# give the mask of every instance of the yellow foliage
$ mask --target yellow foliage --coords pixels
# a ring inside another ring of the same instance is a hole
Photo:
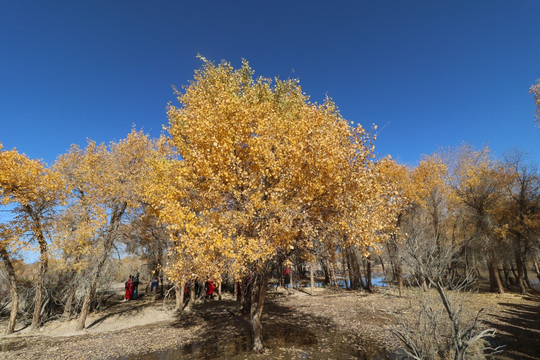
[[[277,255],[313,248],[313,240],[333,242],[336,237],[366,247],[377,241],[381,233],[393,220],[393,204],[388,193],[389,187],[380,181],[381,176],[373,161],[372,136],[361,126],[353,127],[340,115],[330,98],[322,104],[310,103],[296,80],[274,81],[264,78],[253,78],[253,72],[246,61],[237,71],[225,61],[218,65],[203,59],[204,65],[184,92],[177,92],[180,107],[170,106],[168,110],[170,142],[178,154],[178,159],[157,160],[153,163],[154,183],[146,187],[146,194],[171,232],[176,248],[171,257],[169,276],[180,279],[195,273],[200,276],[216,276],[225,268],[236,274],[242,274],[247,267],[260,266]]]

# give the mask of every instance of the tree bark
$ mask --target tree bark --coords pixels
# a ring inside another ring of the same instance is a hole
[[[184,309],[185,312],[191,312],[193,308],[193,304],[194,304],[196,298],[195,285],[196,280],[193,278],[192,277],[189,281],[189,300],[187,304]]]
[[[534,261],[535,271],[538,279],[540,282],[540,268],[537,260],[535,258]]]
[[[92,300],[93,300],[97,287],[98,281],[105,263],[108,258],[113,246],[116,233],[120,225],[121,219],[127,207],[127,203],[124,202],[114,208],[111,217],[107,231],[103,238],[103,247],[96,264],[92,272],[91,282],[84,297],[83,303],[80,315],[75,330],[80,331],[84,329],[86,320],[90,310]]]
[[[267,286],[267,278],[266,274],[259,274],[254,276],[253,287],[251,297],[251,309],[250,313],[252,332],[252,350],[258,352],[262,352],[263,348],[262,326],[261,321],[261,317],[263,309]]]
[[[524,265],[521,256],[521,254],[517,253],[516,253],[515,257],[517,273],[517,281],[520,293],[525,293],[526,289],[526,287],[524,277]]]
[[[310,265],[310,282],[311,288],[310,286],[311,294],[312,296],[314,293],[315,282],[314,279],[314,263],[313,261]]]
[[[64,306],[64,311],[62,317],[67,320],[69,319],[71,315],[73,299],[75,294],[75,287],[74,285],[70,285],[68,296]]]
[[[372,268],[371,255],[370,255],[365,259],[366,263],[366,275],[365,273],[366,279],[366,287],[365,285],[366,290],[370,291],[371,293],[372,289]]]
[[[16,323],[16,319],[18,311],[19,299],[17,289],[17,280],[15,270],[6,248],[4,245],[0,244],[0,254],[2,259],[8,275],[11,297],[11,306],[9,322],[5,332],[6,335],[12,334],[14,331]]]
[[[180,283],[176,282],[175,283],[174,285],[175,289],[175,298],[176,302],[175,311],[180,312],[183,310],[184,296],[184,289],[185,283],[186,282],[182,281]]]
[[[40,249],[40,269],[39,274],[36,281],[36,291],[34,301],[35,306],[34,307],[33,317],[31,327],[33,330],[38,329],[41,324],[41,311],[43,298],[44,282],[45,278],[48,268],[48,263],[47,244],[41,229],[41,226],[38,222],[37,226],[36,235]],[[38,218],[35,222],[39,221]]]
[[[488,258],[487,264],[489,273],[490,281],[490,291],[497,292],[502,295],[505,292],[499,274],[496,262],[493,260],[489,260]]]

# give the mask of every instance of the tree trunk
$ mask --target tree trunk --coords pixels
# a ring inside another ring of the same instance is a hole
[[[517,272],[517,282],[519,289],[520,293],[525,293],[526,287],[524,277],[524,273],[523,268],[524,270],[523,262],[521,256],[521,254],[517,253],[516,253],[515,257]]]
[[[365,262],[366,260],[366,290],[370,291],[371,293],[372,289],[372,268],[371,255],[370,255],[366,258]]]
[[[538,279],[540,282],[540,268],[537,260],[535,258],[534,261],[535,271]]]
[[[311,295],[315,294],[314,293],[315,282],[314,279],[314,262],[311,262],[310,267],[310,285]]]
[[[70,319],[72,309],[72,305],[75,293],[75,289],[76,290],[74,285],[70,285],[68,296],[64,306],[64,311],[62,317],[66,320]]]
[[[6,270],[8,274],[9,283],[11,296],[11,306],[9,322],[5,332],[6,335],[12,334],[14,331],[16,323],[16,319],[18,311],[19,299],[17,289],[17,280],[15,270],[12,262],[5,246],[0,244],[0,254],[4,264]]]
[[[344,251],[346,252],[346,256],[349,273],[350,289],[357,289],[363,285],[360,272],[360,268],[358,263],[358,259],[354,248],[348,248]]]
[[[45,278],[48,268],[48,261],[47,246],[46,241],[40,227],[38,227],[36,234],[40,249],[40,269],[39,274],[36,281],[36,289],[34,300],[34,309],[32,322],[31,327],[33,330],[38,329],[41,324],[41,311],[43,298],[44,282]],[[40,224],[36,225],[40,226]]]
[[[401,259],[399,255],[399,249],[397,244],[397,240],[395,235],[393,235],[390,240],[387,244],[388,253],[389,255],[394,277],[394,281],[397,283],[400,297],[403,296],[404,289],[403,288],[404,285],[403,280],[403,271],[401,263]]]
[[[267,285],[267,278],[266,274],[259,274],[254,277],[251,299],[251,304],[250,319],[252,330],[252,350],[258,352],[262,352],[263,348],[261,317],[263,309]]]
[[[379,254],[379,260],[381,264],[382,269],[384,278],[384,283],[387,284],[388,284],[387,276],[386,271],[385,265],[381,256]]]
[[[331,286],[337,287],[338,285],[336,276],[335,272],[334,265],[331,261],[329,264],[330,270],[331,282]]]
[[[174,283],[175,291],[175,302],[176,300],[175,307],[175,311],[180,312],[182,311],[184,307],[185,293],[184,291],[185,287],[185,282],[183,279],[182,281]],[[157,293],[157,289],[156,287],[156,291]]]
[[[90,310],[92,300],[93,300],[97,287],[98,281],[105,263],[108,258],[114,243],[114,238],[118,229],[122,216],[127,208],[127,203],[122,203],[113,209],[107,231],[103,238],[103,247],[100,255],[92,273],[91,282],[84,297],[83,303],[80,315],[77,323],[76,330],[80,331],[84,329],[86,320]]]
[[[191,312],[193,308],[193,305],[195,301],[196,297],[195,288],[195,284],[196,280],[193,278],[192,277],[189,281],[188,285],[189,287],[189,299],[187,304],[184,309],[185,312]]]
[[[251,305],[253,289],[253,282],[252,284],[253,279],[249,276],[245,277],[244,278],[242,284],[243,285],[241,293],[241,311],[244,313],[249,313],[251,309]]]
[[[505,292],[499,274],[497,265],[495,261],[493,260],[488,260],[487,263],[489,273],[490,281],[490,291],[495,292],[499,292],[497,293],[502,294]]]
[[[524,280],[526,287],[530,289],[532,286],[529,278],[527,269],[525,260],[524,262],[523,260],[523,268],[524,276]]]

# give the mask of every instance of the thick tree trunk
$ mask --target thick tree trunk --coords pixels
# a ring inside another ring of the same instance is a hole
[[[78,319],[76,327],[76,330],[79,331],[83,330],[85,327],[86,319],[90,311],[91,303],[93,298],[95,294],[95,290],[97,286],[97,281],[92,281],[84,297],[81,312]]]
[[[493,260],[489,260],[488,258],[487,264],[490,280],[490,291],[497,292],[501,294],[505,292],[499,274],[497,265],[495,261]]]
[[[353,289],[357,289],[364,285],[363,284],[360,271],[360,267],[358,262],[358,258],[356,252],[354,248],[348,248],[344,251],[346,251],[347,265],[348,265],[349,273],[350,287]]]
[[[324,280],[323,284],[326,285],[330,285],[330,273],[328,263],[326,260],[322,260],[321,262],[321,266],[324,274]]]
[[[267,278],[266,274],[259,274],[254,277],[251,301],[250,319],[252,330],[252,350],[258,352],[262,352],[263,348],[262,328],[261,319],[267,287]]]
[[[75,293],[75,287],[74,285],[70,285],[69,292],[64,307],[64,311],[62,317],[66,320],[70,319],[72,309],[72,305]]]
[[[175,311],[180,312],[183,310],[184,296],[184,289],[185,283],[186,282],[182,281],[180,283],[176,282],[175,283],[174,285],[175,289],[175,298],[176,302]]]
[[[189,285],[188,283],[189,289],[189,295],[190,297],[188,302],[184,309],[185,312],[191,312],[193,308],[194,303],[196,298],[195,285],[196,280],[193,278],[189,280]]]
[[[371,255],[366,258],[366,275],[365,273],[366,279],[366,284],[365,289],[371,292],[372,290],[372,268]]]
[[[36,236],[39,244],[40,250],[40,269],[39,274],[36,280],[36,284],[34,302],[34,309],[32,322],[31,327],[34,330],[39,328],[41,324],[41,314],[43,298],[44,282],[45,278],[48,268],[48,263],[47,244],[42,231],[40,227],[36,232]],[[36,226],[40,226],[39,224]]]
[[[521,256],[521,254],[517,253],[516,253],[515,257],[517,272],[517,282],[519,289],[520,293],[525,293],[526,289],[526,286],[524,276],[524,265]]]
[[[3,261],[6,270],[8,274],[8,278],[9,282],[11,297],[11,307],[9,320],[8,325],[4,334],[8,335],[13,333],[15,328],[16,322],[17,312],[18,314],[19,299],[17,289],[17,280],[15,270],[6,248],[2,245],[0,245],[0,255]]]
[[[243,279],[241,293],[241,311],[244,313],[249,313],[251,309],[251,305],[253,288],[252,278],[248,276]]]

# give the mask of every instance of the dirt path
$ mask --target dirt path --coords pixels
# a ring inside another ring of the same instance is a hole
[[[393,314],[406,313],[409,305],[407,299],[382,291],[373,293],[342,291],[321,291],[315,297],[296,291],[292,296],[281,292],[270,291],[263,318],[264,337],[267,348],[264,354],[250,354],[249,321],[238,310],[238,305],[230,296],[222,300],[196,304],[193,312],[178,317],[160,301],[154,302],[142,299],[126,303],[117,301],[105,311],[91,316],[87,330],[77,333],[73,332],[74,323],[50,322],[40,331],[33,333],[26,329],[7,337],[0,337],[0,359],[131,359],[171,359],[182,358],[205,359],[215,358],[242,359],[293,359],[298,358],[323,359],[384,358],[386,353],[392,354],[398,351],[399,345],[389,330],[394,321]],[[472,309],[485,308],[485,325],[497,329],[496,343],[507,344],[507,351],[497,358],[506,359],[540,359],[540,296],[498,295],[484,293],[472,295],[468,302]]]

